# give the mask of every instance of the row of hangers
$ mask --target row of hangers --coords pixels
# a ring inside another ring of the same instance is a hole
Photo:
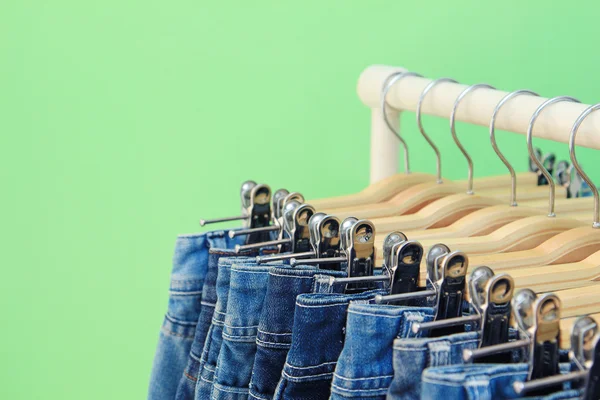
[[[496,144],[494,127],[496,118],[504,105],[517,96],[538,94],[528,90],[520,90],[507,94],[497,105],[488,124],[492,148],[506,166],[510,176],[473,179],[473,161],[455,133],[455,115],[461,101],[474,90],[492,87],[484,84],[470,85],[456,99],[450,118],[450,132],[468,163],[468,178],[465,183],[442,180],[440,151],[425,131],[421,119],[421,105],[429,91],[439,83],[456,81],[446,78],[432,81],[422,92],[416,110],[417,127],[436,155],[437,175],[410,172],[408,146],[386,117],[386,96],[391,87],[403,77],[420,75],[408,72],[392,74],[385,84],[380,98],[386,124],[402,143],[405,156],[405,172],[371,185],[363,191],[350,195],[306,202],[300,193],[280,189],[272,195],[269,186],[248,181],[241,188],[242,216],[201,221],[201,225],[224,221],[241,220],[246,222],[246,229],[230,231],[230,236],[246,236],[245,244],[235,247],[239,254],[276,246],[281,254],[256,258],[260,263],[288,259],[291,265],[315,265],[323,269],[347,270],[348,278],[331,278],[348,292],[370,290],[385,282],[390,294],[375,298],[377,303],[409,305],[426,298],[436,311],[434,321],[415,326],[415,330],[428,330],[431,336],[465,331],[467,326],[481,331],[480,348],[465,355],[465,359],[505,362],[509,350],[524,349],[521,360],[530,364],[529,382],[519,383],[518,390],[534,393],[548,392],[564,381],[581,382],[583,376],[590,398],[598,398],[600,391],[588,376],[600,366],[597,326],[593,317],[600,316],[600,293],[596,281],[600,276],[600,230],[598,190],[580,166],[575,155],[575,141],[578,129],[587,116],[600,108],[600,104],[588,107],[574,123],[569,136],[570,162],[555,162],[555,157],[533,150],[532,135],[536,120],[544,109],[559,102],[579,102],[574,98],[563,96],[550,99],[541,104],[531,117],[527,132],[527,146],[532,166],[530,173],[517,174]],[[581,366],[579,374],[558,375],[558,348],[571,348],[571,359]],[[509,329],[512,325],[520,332],[518,341],[509,342]],[[586,183],[594,198],[578,197]],[[469,300],[471,314],[463,317],[463,300]],[[517,180],[519,185],[521,202],[517,206]],[[469,264],[477,267],[467,276]],[[593,222],[588,220],[593,207]],[[523,288],[513,296],[515,287]],[[557,191],[555,177],[560,185]]]

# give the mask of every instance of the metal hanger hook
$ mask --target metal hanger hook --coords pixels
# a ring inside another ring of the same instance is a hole
[[[468,185],[467,194],[473,194],[473,163],[471,158],[464,147],[459,140],[456,134],[455,126],[456,114],[458,107],[460,103],[470,92],[479,88],[496,89],[492,86],[487,84],[475,84],[468,87],[464,90],[459,95],[455,101],[450,118],[450,128],[452,135],[455,142],[466,159],[468,164]]]
[[[419,98],[416,109],[416,118],[418,127],[420,132],[429,144],[433,150],[436,156],[437,176],[437,183],[443,183],[442,175],[441,170],[441,157],[440,152],[438,148],[427,134],[424,129],[422,122],[421,114],[421,110],[422,104],[426,96],[431,89],[440,83],[459,83],[455,80],[450,78],[440,78],[429,83],[424,89]]]
[[[497,145],[495,134],[495,124],[497,116],[501,108],[510,100],[518,96],[526,94],[539,97],[538,93],[528,90],[518,90],[508,94],[502,98],[493,111],[489,127],[490,138],[492,146],[495,152],[507,168],[511,176],[511,195],[510,206],[517,206],[516,193],[516,174],[514,169],[507,159],[501,152]]]
[[[569,141],[569,148],[572,165],[577,171],[581,177],[588,185],[593,192],[594,200],[594,215],[593,228],[600,228],[600,206],[599,208],[600,199],[598,190],[596,186],[586,173],[584,172],[576,158],[575,151],[575,143],[576,135],[580,126],[588,115],[599,109],[600,109],[600,103],[588,107],[578,118],[575,122],[571,130]]]
[[[572,97],[566,96],[559,96],[547,100],[540,105],[533,114],[530,120],[527,131],[527,145],[530,158],[536,165],[549,183],[550,190],[549,201],[549,217],[555,217],[555,183],[551,175],[541,162],[537,157],[534,150],[532,141],[534,124],[541,113],[545,108],[553,104],[566,101],[571,102],[580,103],[580,101]]]
[[[386,99],[389,91],[393,86],[396,82],[405,77],[411,76],[414,77],[423,77],[419,74],[414,72],[398,72],[389,76],[384,83],[381,99],[381,107],[384,121],[390,131],[394,133],[401,143],[404,149],[404,163],[405,173],[410,174],[410,169],[408,147],[406,142],[401,136],[397,130],[393,127],[388,118],[387,113],[387,103]]]

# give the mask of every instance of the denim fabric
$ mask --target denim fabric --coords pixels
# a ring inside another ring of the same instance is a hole
[[[227,308],[230,284],[231,267],[234,262],[246,262],[251,261],[245,257],[221,257],[218,262],[218,268],[216,284],[216,293],[217,299],[213,313],[211,322],[206,337],[202,354],[200,361],[200,369],[195,390],[195,399],[200,400],[205,400],[210,398],[214,374],[219,353],[221,348],[223,327]]]
[[[208,274],[208,268],[209,248],[216,246],[234,245],[240,241],[230,241],[227,235],[229,231],[215,231],[200,234],[182,235],[177,238],[173,262],[168,309],[161,330],[153,364],[148,394],[148,399],[154,400],[174,398],[180,379],[184,372],[201,310],[201,302],[203,286]]]
[[[385,290],[375,290],[356,294],[304,294],[297,296],[292,337],[292,342],[282,374],[273,399],[325,400],[329,398],[331,383],[336,364],[344,343],[347,312],[350,301],[370,299],[379,294],[387,294]]]
[[[412,323],[430,321],[433,317],[433,309],[426,307],[403,307],[388,305],[364,304],[366,302],[352,302],[348,309],[345,342],[335,370],[331,388],[331,399],[384,399],[393,376],[392,345],[395,339],[416,336],[411,330]]]
[[[208,256],[208,269],[202,292],[202,306],[197,321],[193,342],[188,353],[188,357],[187,364],[183,373],[180,377],[179,385],[176,394],[175,399],[180,400],[193,400],[197,382],[200,371],[200,361],[205,342],[212,318],[217,298],[216,289],[216,285],[218,270],[218,262],[220,258],[234,255],[233,250],[226,250],[225,248],[231,248],[239,243],[243,243],[243,239],[230,239],[226,235],[221,241],[212,244]]]
[[[527,378],[528,370],[528,365],[523,363],[515,364],[472,364],[429,368],[424,371],[422,379],[422,399],[432,400],[437,399],[450,399],[489,400],[523,398],[515,393],[512,385],[517,381],[523,381]],[[524,397],[528,399],[538,399],[551,400],[580,398],[581,394],[580,390],[571,390],[567,388],[552,395]],[[571,366],[564,362],[561,366],[561,373],[569,372]]]
[[[394,377],[388,395],[388,399],[419,399],[421,394],[421,379],[422,373],[426,367],[463,364],[463,350],[477,348],[479,343],[479,332],[466,332],[447,336],[431,338],[417,338],[399,339],[395,341],[393,347],[394,361]]]
[[[232,266],[231,270],[229,296],[223,330],[221,347],[215,373],[211,398],[227,400],[247,399],[253,364],[256,351],[256,338],[259,321],[265,297],[270,269],[272,265],[263,265],[259,266],[255,264],[237,265]]]
[[[311,292],[316,286],[314,280],[315,275],[330,275],[344,277],[346,272],[321,270],[314,267],[304,266],[290,267],[284,266],[270,269],[266,295],[263,309],[260,318],[257,336],[257,346],[249,392],[249,397],[262,400],[272,398],[281,375],[291,343],[296,297],[301,294]]]

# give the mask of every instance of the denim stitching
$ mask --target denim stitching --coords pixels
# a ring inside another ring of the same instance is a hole
[[[332,383],[331,387],[338,390],[341,392],[379,392],[383,391],[383,392],[387,393],[388,389],[389,388],[369,389],[348,389],[340,387]]]
[[[268,271],[249,271],[238,269],[237,269],[234,267],[232,267],[232,271],[234,271],[238,273],[258,274],[267,274],[270,272]],[[280,276],[279,274],[278,276]]]
[[[165,319],[174,324],[183,325],[185,325],[187,327],[192,327],[196,325],[197,325],[197,320],[195,321],[190,321],[180,320],[176,318],[173,317],[167,313],[165,316]]]
[[[216,303],[211,303],[203,301],[201,301],[201,305],[203,306],[212,307],[214,308],[216,305]]]
[[[262,340],[258,338],[256,340],[257,345],[272,345],[277,348],[291,348],[291,344],[283,343],[270,342]]]
[[[217,383],[213,383],[214,387],[214,389],[224,392],[239,394],[244,394],[248,393],[248,389],[242,388],[236,388],[234,387],[221,385]],[[215,399],[215,396],[211,398]]]
[[[325,373],[310,375],[299,377],[294,377],[288,374],[284,371],[282,371],[282,375],[287,379],[294,382],[301,382],[311,380],[313,380],[308,378],[312,378],[328,376],[332,376],[334,372]]]
[[[254,328],[258,328],[259,325],[243,326],[235,326],[227,324],[223,325],[228,328],[237,329]]]
[[[337,303],[333,304],[325,305],[304,305],[297,302],[295,304],[300,307],[307,308],[321,308],[328,307],[341,306],[348,305],[348,302]]]
[[[283,277],[287,278],[290,277],[300,279],[312,279],[315,277],[313,276],[304,276],[286,275],[278,274],[270,272],[269,275],[274,276]]]
[[[355,314],[362,315],[377,317],[391,318],[394,319],[402,318],[403,314],[397,315],[375,314],[371,313],[369,313],[361,312],[353,310],[349,310],[348,312],[349,314],[351,313]]]
[[[254,343],[256,340],[256,336],[250,336],[234,337],[223,334],[223,340],[230,341],[228,342],[248,343]]]
[[[253,392],[250,390],[248,394],[249,394],[249,396],[253,397],[259,400],[273,400],[271,399],[257,395]]]
[[[198,379],[194,377],[187,372],[184,372],[184,376],[190,381],[193,382],[197,382]]]
[[[258,332],[266,335],[283,336],[290,336],[293,334],[291,333],[274,333],[266,331],[260,330],[259,328]]]
[[[201,295],[202,293],[202,291],[191,291],[173,290],[169,290],[169,294],[172,296],[184,296]]]
[[[306,367],[297,367],[292,365],[288,363],[286,363],[286,366],[295,369],[300,370],[316,368],[322,366],[333,364],[337,364],[337,361],[332,361],[334,362],[327,362],[312,366]]]
[[[335,372],[335,377],[343,380],[350,381],[361,381],[374,379],[387,378],[391,378],[395,375],[383,375],[370,377],[362,378],[348,378],[341,376],[336,373]]]

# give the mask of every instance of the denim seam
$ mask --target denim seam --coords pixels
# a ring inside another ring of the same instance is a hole
[[[201,380],[207,383],[211,384],[214,382],[209,381],[201,375],[199,376],[200,380]]]
[[[211,303],[203,301],[201,301],[201,305],[203,306],[214,307],[216,306],[216,303]]]
[[[161,331],[166,334],[173,336],[175,336],[185,338],[192,338],[195,336],[193,335],[185,335],[168,330],[163,327],[161,327]]]
[[[169,294],[173,296],[188,296],[201,295],[202,293],[201,289],[199,292],[198,290],[194,291],[190,291],[174,290],[169,290]]]
[[[293,369],[302,370],[316,368],[322,366],[334,364],[334,365],[337,364],[337,361],[332,361],[334,362],[327,362],[312,366],[306,367],[297,367],[292,365],[288,363],[285,365]]]
[[[250,271],[242,270],[234,268],[232,268],[232,271],[234,271],[238,273],[258,274],[267,274],[270,272],[266,271]],[[282,275],[277,275],[280,276]]]
[[[213,383],[214,389],[224,392],[240,394],[244,394],[248,393],[248,389],[243,388],[239,388],[228,386],[221,385],[215,382]],[[211,398],[215,399],[217,398],[213,397]]]
[[[193,327],[197,325],[197,321],[190,321],[180,320],[175,318],[171,316],[167,313],[165,316],[165,320],[166,319],[170,322],[175,324],[189,326],[189,327]]]
[[[214,313],[222,315],[226,315],[226,313],[220,311],[216,309],[215,308]]]
[[[251,390],[249,390],[248,394],[253,397],[259,400],[272,400],[272,399],[264,397],[257,395]]]
[[[348,302],[337,303],[333,304],[323,305],[304,305],[297,302],[295,304],[300,307],[307,308],[317,308],[332,307],[339,306],[348,305]]]
[[[293,334],[291,333],[276,333],[260,330],[258,330],[258,333],[261,333],[266,335],[283,336],[290,336]]]
[[[272,276],[284,277],[286,278],[290,277],[298,279],[313,279],[314,277],[314,275],[308,276],[302,276],[288,275],[278,274],[270,272],[269,274]]]
[[[187,372],[184,372],[184,376],[190,381],[193,382],[197,382],[198,379],[194,377]]]
[[[252,343],[256,342],[256,336],[241,336],[235,337],[224,334],[223,335],[223,340],[225,340],[231,342],[248,343]]]
[[[393,374],[391,375],[383,375],[370,377],[360,378],[348,378],[341,376],[336,373],[335,376],[336,377],[343,380],[350,381],[360,381],[376,379],[383,378],[390,378],[394,376]]]
[[[207,371],[212,372],[214,373],[215,371],[215,367],[211,366],[209,365],[211,364],[209,364],[205,362],[205,363],[202,367],[202,369],[206,369]]]
[[[190,354],[189,354],[192,359],[198,362],[202,362],[201,361],[200,357],[199,357],[192,352],[190,350]]]
[[[382,317],[386,318],[397,319],[402,317],[402,315],[392,315],[380,314],[368,313],[351,310],[349,310],[348,312],[350,315],[350,313],[359,315],[363,315],[377,317]]]
[[[295,382],[300,382],[313,380],[312,378],[322,377],[329,376],[333,376],[333,372],[325,373],[310,375],[299,377],[294,377],[288,374],[284,371],[282,371],[282,373],[283,377],[284,377],[290,381]]]
[[[211,323],[215,326],[223,327],[224,326],[223,322],[222,322],[218,320],[212,319]]]
[[[270,344],[271,345],[277,348],[291,348],[291,344],[281,343],[272,342],[264,341],[258,338],[256,340],[257,345],[267,345],[267,348]]]
[[[227,324],[223,325],[228,328],[235,329],[239,329],[254,328],[258,328],[259,326],[260,325],[243,326],[235,326]]]
[[[338,390],[341,392],[382,392],[380,391],[387,392],[389,388],[369,389],[351,389],[343,388],[332,383],[331,387]]]

